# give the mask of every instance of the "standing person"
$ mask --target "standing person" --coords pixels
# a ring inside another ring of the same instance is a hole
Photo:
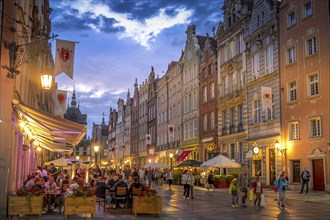
[[[52,162],[50,165],[49,175],[53,177],[55,180],[57,178],[58,174],[58,172],[56,168]]]
[[[191,199],[194,199],[193,192],[193,190],[195,182],[195,177],[192,173],[192,171],[189,171],[189,175],[191,176],[190,187],[190,193]]]
[[[211,170],[208,176],[208,184],[209,186],[208,191],[212,186],[213,192],[215,191],[214,184],[214,178],[213,171]]]
[[[148,184],[151,189],[151,185],[153,177],[153,172],[150,166],[149,169],[147,171],[147,176],[146,174],[147,178]]]
[[[282,205],[280,206],[285,207],[284,200],[284,195],[286,194],[284,194],[288,186],[288,183],[286,179],[285,178],[285,174],[281,173],[280,177],[274,181],[274,185],[278,187],[279,193],[279,198],[278,205]]]
[[[306,167],[305,167],[301,174],[302,185],[301,189],[300,194],[302,194],[304,190],[304,186],[306,185],[306,195],[308,192],[309,188],[309,184],[310,174]]]
[[[145,178],[145,172],[144,168],[140,168],[139,173],[140,182],[143,183]]]
[[[238,183],[241,190],[244,194],[243,193],[242,200],[242,207],[246,207],[245,203],[247,198],[248,189],[250,185],[248,173],[248,169],[245,168],[243,172],[243,173],[240,174],[238,178]]]
[[[232,196],[232,207],[235,208],[239,207],[238,203],[238,199],[239,187],[237,181],[236,177],[235,179],[234,177],[229,187],[229,194],[233,195]]]
[[[263,194],[263,186],[260,180],[260,178],[261,177],[257,176],[255,181],[252,185],[253,191],[256,197],[256,200],[255,198],[254,203],[255,207],[257,202],[258,202],[258,206],[260,206],[261,198],[261,194]]]
[[[166,175],[166,178],[169,186],[169,190],[172,190],[171,187],[173,179],[173,174],[171,170],[172,169],[169,169]]]
[[[182,183],[184,186],[183,200],[184,199],[189,199],[189,195],[190,187],[191,177],[188,173],[188,170],[185,170],[183,175],[182,178]]]

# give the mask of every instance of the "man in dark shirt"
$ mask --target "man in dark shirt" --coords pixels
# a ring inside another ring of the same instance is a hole
[[[123,175],[118,175],[119,181],[115,183],[114,188],[114,196],[116,197],[117,192],[117,188],[120,187],[128,187],[127,183],[124,181],[124,179]],[[116,202],[118,203],[114,205],[114,208],[120,203]],[[127,194],[127,191],[126,192]]]
[[[50,165],[49,175],[54,177],[55,181],[57,179],[58,173],[57,169],[56,168],[52,162]]]
[[[118,178],[118,174],[114,174],[112,178],[112,180],[111,178],[108,182],[108,184],[107,184],[110,189],[113,189],[115,184],[119,181]]]
[[[105,180],[103,177],[102,179],[97,181],[96,188],[96,196],[105,199],[106,195],[106,191],[108,188],[105,182]]]

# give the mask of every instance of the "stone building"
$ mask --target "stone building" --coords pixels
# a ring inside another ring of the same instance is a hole
[[[222,8],[224,19],[224,23],[220,22],[215,38],[217,42],[218,50],[218,81],[219,89],[218,112],[218,145],[222,154],[240,163],[244,164],[244,158],[248,148],[247,143],[248,134],[247,131],[247,124],[248,120],[247,113],[247,101],[246,78],[246,57],[244,50],[243,32],[245,27],[249,25],[253,1],[249,0],[225,0]]]
[[[217,43],[213,37],[207,36],[205,43],[204,48],[201,54],[202,57],[199,69],[199,76],[200,80],[199,87],[199,112],[200,110],[199,125],[200,123],[199,130],[200,134],[199,141],[200,144],[199,149],[199,161],[203,162],[208,160],[218,154],[217,135],[218,130],[217,129],[218,122],[217,117],[218,113],[217,109],[218,93],[217,55]]]
[[[253,6],[249,28],[245,28],[244,39],[246,47],[246,65],[247,69],[246,74],[247,86],[248,130],[248,141],[249,149],[252,149],[253,155],[251,169],[253,176],[261,176],[263,182],[268,185],[272,185],[274,181],[282,171],[281,157],[281,153],[275,149],[275,145],[276,141],[280,141],[280,119],[281,115],[280,110],[279,52],[278,37],[278,5],[277,1],[265,1],[255,0]]]
[[[119,149],[117,145],[116,138],[116,127],[117,123],[118,113],[115,109],[110,108],[109,115],[109,119],[108,146],[108,162],[109,160],[112,167],[118,168],[119,165],[121,165],[117,163],[117,154],[119,153]]]
[[[138,165],[139,167],[145,165],[147,162],[147,137],[151,138],[148,135],[148,102],[149,86],[149,82],[147,78],[140,86],[139,91],[139,143],[138,147],[139,159]]]
[[[329,89],[330,81],[329,68],[330,70],[329,25],[329,1],[307,0],[300,1],[296,0],[283,0],[279,8],[280,36],[280,64],[281,80],[280,84],[282,121],[281,139],[279,141],[279,147],[283,154],[283,158],[284,166],[288,173],[291,186],[299,189],[301,180],[300,175],[304,168],[307,168],[311,174],[310,183],[310,187],[316,190],[322,190],[330,191],[330,149],[329,145],[330,107]]]
[[[139,158],[138,160],[139,154],[139,90],[138,86],[137,79],[135,79],[134,90],[132,103],[132,107],[131,126],[131,133],[130,138],[131,136],[130,145],[131,151],[130,149],[131,160],[133,164],[137,165],[138,168],[139,166]]]
[[[146,138],[150,138],[150,143],[147,144],[147,161],[152,160],[150,161],[155,162],[156,158],[156,147],[157,135],[156,131],[157,127],[157,120],[156,122],[157,116],[157,95],[156,90],[157,82],[159,79],[155,77],[154,67],[151,67],[151,71],[149,75],[149,80],[148,78],[149,84],[148,95],[147,106],[148,120],[147,118],[148,130],[147,132],[150,136]]]
[[[124,155],[124,160],[127,161],[125,165],[130,167],[131,168],[132,167],[131,148],[131,127],[132,105],[133,100],[130,96],[130,93],[128,89],[126,100],[125,108],[124,127],[124,144],[125,148]],[[134,163],[133,166],[135,165]]]
[[[202,36],[196,35],[196,25],[189,25],[186,31],[186,40],[185,47],[182,59],[183,67],[183,88],[182,92],[183,108],[183,137],[182,148],[184,152],[178,157],[176,161],[179,162],[186,158],[193,159],[199,159],[199,96],[198,98],[199,91],[199,75],[198,75],[201,56],[201,46],[205,44],[206,37]]]
[[[122,164],[123,162],[124,154],[125,150],[124,135],[125,117],[125,107],[124,100],[120,98],[119,98],[117,102],[118,115],[116,125],[116,160],[117,164]]]

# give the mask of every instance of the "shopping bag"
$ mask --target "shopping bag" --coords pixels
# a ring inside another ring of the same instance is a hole
[[[252,189],[251,188],[248,192],[248,199],[251,201],[255,200],[254,199],[254,193]]]
[[[265,206],[265,198],[264,194],[261,194],[260,206],[266,207]]]

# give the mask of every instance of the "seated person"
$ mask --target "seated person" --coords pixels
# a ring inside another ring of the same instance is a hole
[[[78,189],[80,187],[77,182],[79,180],[77,179],[79,178],[75,177],[70,181],[70,184],[68,188],[66,190],[66,195],[68,196],[72,196],[73,194],[73,189]]]
[[[45,184],[45,187],[46,191],[55,190],[56,188],[56,182],[55,184],[54,178],[53,176],[49,176],[48,180]]]
[[[134,176],[133,178],[133,182],[129,188],[128,194],[129,196],[129,203],[130,207],[132,207],[133,199],[133,188],[138,188],[142,190],[140,191],[144,191],[145,189],[144,190],[144,185],[139,182],[139,178],[138,176]]]
[[[105,182],[105,180],[103,177],[101,180],[97,180],[96,189],[96,196],[105,199],[106,193],[106,191],[108,188]]]
[[[125,182],[127,183],[128,187],[129,189],[132,183],[133,183],[133,179],[132,175],[129,175],[127,180]]]
[[[120,180],[116,182],[114,186],[114,190],[113,191],[115,195],[117,192],[117,188],[120,187],[128,187],[127,183],[124,181],[124,179],[123,175],[120,174],[118,177],[119,179]],[[117,205],[116,203],[113,208],[116,208],[116,204]]]
[[[33,189],[32,188],[35,184],[35,175],[33,174],[27,177],[29,178],[24,182],[27,182],[23,185],[29,190]]]
[[[118,178],[118,174],[114,174],[112,178],[112,180],[111,178],[108,182],[108,184],[107,184],[110,189],[113,189],[115,184],[119,181]]]
[[[35,191],[33,192],[43,191],[42,180],[44,179],[42,178],[37,177],[33,180],[35,180],[35,184],[32,188],[31,190]]]

